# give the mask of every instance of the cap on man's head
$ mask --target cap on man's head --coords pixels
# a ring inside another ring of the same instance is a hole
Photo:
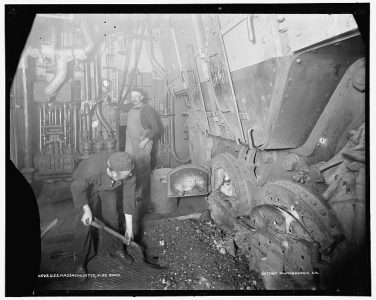
[[[131,92],[136,92],[140,93],[143,97],[144,99],[148,99],[148,93],[143,89],[136,87],[135,87],[131,89]]]
[[[134,164],[132,155],[126,152],[115,152],[109,157],[108,164],[111,170],[114,171],[128,171],[133,169]]]

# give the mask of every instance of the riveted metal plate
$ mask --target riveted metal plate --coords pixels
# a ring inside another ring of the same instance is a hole
[[[287,14],[285,15],[287,27],[287,31],[293,52],[320,42],[345,33],[351,31],[357,30],[357,25],[354,17],[350,14],[314,14],[310,15],[306,14]]]

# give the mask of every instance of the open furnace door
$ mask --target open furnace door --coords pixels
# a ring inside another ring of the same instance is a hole
[[[200,166],[192,164],[180,166],[170,171],[167,176],[168,196],[169,198],[178,197],[185,197],[194,196],[205,195],[209,194],[209,175],[208,171],[204,168]]]

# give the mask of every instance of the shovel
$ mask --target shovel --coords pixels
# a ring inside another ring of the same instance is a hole
[[[121,234],[105,225],[102,221],[97,218],[95,218],[91,223],[92,226],[99,229],[104,230],[111,234],[112,235],[122,240],[123,244],[130,245],[137,249],[137,250],[141,255],[144,259],[144,255],[142,247],[133,241],[128,242],[124,235]],[[160,269],[165,269],[168,267],[165,267],[149,263],[143,259],[143,262],[147,265],[153,268]]]

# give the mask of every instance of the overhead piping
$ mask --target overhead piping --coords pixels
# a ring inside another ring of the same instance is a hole
[[[67,72],[67,63],[74,59],[82,60],[86,60],[88,55],[92,50],[94,46],[93,40],[91,36],[86,22],[81,22],[80,27],[82,33],[84,37],[86,46],[83,48],[77,48],[73,49],[65,48],[56,50],[55,53],[56,63],[57,63],[55,75],[52,80],[46,88],[45,90],[45,94],[50,97],[55,95],[56,92],[61,85],[65,79]]]

